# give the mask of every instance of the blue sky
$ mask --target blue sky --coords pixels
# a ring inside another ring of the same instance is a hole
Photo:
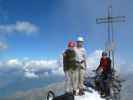
[[[4,42],[9,46],[6,50],[1,52],[1,58],[7,59],[14,58],[22,58],[27,57],[35,59],[42,58],[52,59],[56,59],[67,45],[67,40],[75,40],[79,32],[85,39],[85,46],[87,49],[88,54],[95,50],[104,48],[104,44],[106,40],[106,25],[96,25],[96,18],[106,16],[107,12],[108,0],[1,0],[0,5],[0,13],[1,17],[0,21],[0,25],[6,27],[4,26],[18,25],[15,23],[19,22],[22,24],[23,22],[30,23],[29,27],[38,28],[28,33],[26,27],[25,31],[19,30],[20,31],[3,32],[7,30],[5,29],[0,33],[1,38],[0,38],[2,42]],[[131,53],[133,48],[132,41],[133,43],[133,33],[132,35],[133,30],[132,25],[133,27],[133,12],[132,14],[133,5],[132,7],[133,1],[131,0],[112,0],[113,8],[113,15],[126,15],[126,23],[121,23],[115,24],[115,30],[114,28],[117,45],[116,51],[118,55],[120,55],[125,59],[130,62],[132,61],[133,53]]]
[[[108,0],[0,0],[0,80],[1,80],[0,85],[0,89],[2,86],[3,90],[14,89],[9,92],[9,91],[2,92],[2,96],[5,93],[14,93],[11,91],[15,91],[16,88],[20,90],[24,89],[21,84],[25,83],[24,87],[25,86],[32,89],[33,87],[36,88],[42,86],[43,82],[47,84],[46,79],[47,76],[49,81],[55,82],[48,76],[53,77],[60,76],[64,75],[62,68],[58,63],[58,58],[62,52],[66,48],[68,40],[75,40],[79,34],[85,38],[85,43],[84,45],[87,50],[88,58],[87,60],[88,64],[88,68],[91,72],[91,68],[95,68],[98,66],[101,53],[101,49],[104,49],[104,45],[106,40],[107,29],[106,25],[102,25],[96,24],[96,17],[103,17],[107,15]],[[133,6],[133,0],[112,0],[113,10],[113,16],[121,16],[126,15],[126,23],[118,23],[114,25],[114,29],[117,48],[116,49],[116,53],[117,57],[118,65],[116,66],[118,70],[116,71],[123,70],[120,72],[128,74],[133,72],[133,65],[132,61],[133,55],[132,50],[133,52],[133,44],[132,46],[133,38],[133,33],[132,35],[133,30],[132,25],[133,27],[133,12],[132,14]],[[19,80],[22,79],[22,81]]]

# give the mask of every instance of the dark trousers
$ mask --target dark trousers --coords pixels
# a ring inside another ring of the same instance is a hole
[[[109,96],[110,94],[110,89],[109,82],[109,78],[108,77],[109,73],[102,73],[102,92],[105,93],[106,96]]]

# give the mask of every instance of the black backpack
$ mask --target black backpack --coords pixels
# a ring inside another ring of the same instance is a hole
[[[76,54],[74,50],[68,49],[64,52],[63,59],[64,70],[74,69],[73,70],[76,68],[76,59],[75,61]]]
[[[66,93],[62,95],[58,96],[55,96],[54,92],[50,91],[49,91],[47,96],[47,100],[74,100],[74,95],[71,93]]]

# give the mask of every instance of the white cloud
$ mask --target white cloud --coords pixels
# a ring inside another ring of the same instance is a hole
[[[87,60],[87,68],[86,75],[88,76],[92,75],[93,77],[94,74],[92,70],[96,70],[97,66],[98,67],[100,60],[102,52],[102,50],[97,50],[93,52],[88,55]]]
[[[38,75],[34,74],[36,73],[30,72],[25,72],[24,75],[25,77],[30,78],[38,78]]]
[[[59,61],[57,60],[32,60],[26,57],[27,58],[22,60],[18,59],[11,59],[4,62],[3,64],[4,65],[0,64],[2,66],[5,66],[9,68],[13,68],[22,70],[24,72],[24,76],[30,78],[38,78],[40,75],[37,73],[41,73],[42,76],[49,76],[56,75],[63,76],[64,74],[63,70],[62,57],[60,57]],[[103,51],[99,50],[94,51],[96,52],[91,53],[88,57],[87,61],[88,65],[88,70],[89,74],[91,69],[92,70],[96,68],[99,62],[100,56],[101,58],[101,52]],[[49,72],[50,70],[50,74]]]
[[[10,59],[12,60],[8,60],[6,63],[7,66],[22,66],[22,62],[21,62],[17,59]]]
[[[15,33],[20,33],[24,34],[29,35],[33,33],[38,32],[38,27],[30,22],[26,21],[18,21],[14,24],[12,24],[0,25],[0,32],[4,34],[11,34],[17,32]]]
[[[25,58],[20,60],[21,59],[12,59],[5,61],[0,61],[0,70],[7,69],[12,70],[10,71],[16,70],[16,71],[20,70],[20,72],[23,72],[23,76],[30,78],[46,77],[50,76],[54,76],[58,75],[62,76],[64,75],[63,68],[62,64],[61,63],[60,65],[58,60],[47,60],[43,59],[37,60],[32,60],[26,57],[26,60]],[[93,74],[92,71],[92,70],[96,69],[99,64],[102,51],[103,50],[97,50],[88,55],[87,62],[87,75]],[[118,68],[125,69],[122,71],[127,72],[124,70],[130,69],[130,73],[131,71],[132,70],[128,67],[126,65],[126,68],[124,63],[124,65],[120,63],[119,62],[119,66],[122,66]],[[60,58],[61,62],[63,61]]]
[[[24,63],[23,67],[24,65],[23,69],[27,72],[25,73],[30,73],[27,75],[31,75],[32,74],[33,76],[33,72],[35,76],[35,73],[40,72],[44,73],[41,75],[44,76],[48,76],[49,75],[48,72],[49,71],[53,72],[53,70],[58,69],[57,61],[55,60],[30,60],[26,62],[24,62]],[[38,76],[40,76],[39,74]]]
[[[38,75],[38,77],[41,76],[37,73],[41,73],[41,75],[46,76],[58,75],[62,76],[64,75],[62,63],[62,59],[61,56],[59,60],[61,61],[55,60],[43,60],[45,59],[39,60],[32,60],[26,57],[27,58],[22,60],[18,59],[11,59],[4,62],[2,66],[2,64],[0,64],[2,69],[3,68],[7,67],[6,68],[8,67],[10,70],[11,68],[15,69],[19,69],[23,71],[24,72],[24,76],[29,78],[34,77],[32,78],[37,78]],[[88,69],[90,69],[90,68],[95,66],[92,66],[97,64],[95,64],[96,60],[98,63],[98,59],[100,55],[99,53],[102,52],[98,50],[93,53],[89,55],[88,60]],[[50,70],[50,74],[49,72]]]
[[[61,67],[59,67],[53,70],[52,71],[53,75],[58,75],[63,76],[64,75],[63,68]]]
[[[87,61],[87,65],[89,69],[92,68],[90,69],[95,68],[96,68],[99,63],[101,57],[102,51],[103,50],[97,50],[92,53],[88,55]]]
[[[1,61],[0,64],[0,70],[4,70],[5,69],[9,71],[10,69],[11,71],[17,69],[17,71],[19,70],[23,71],[25,77],[32,78],[37,78],[41,75],[38,74],[41,74],[43,76],[47,76],[50,74],[47,72],[51,71],[52,72],[51,74],[53,75],[60,74],[53,71],[56,70],[62,70],[60,69],[59,68],[57,62],[57,60],[35,60],[25,59],[27,60],[23,59],[24,60],[16,59],[9,59],[11,60]]]
[[[48,70],[52,69],[57,68],[57,61],[55,60],[31,60],[27,62],[24,62],[24,69],[34,71],[44,70]]]

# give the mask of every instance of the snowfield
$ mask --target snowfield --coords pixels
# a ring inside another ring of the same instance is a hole
[[[87,92],[89,91],[85,92],[85,95],[81,96],[75,96],[75,100],[106,100],[102,98],[101,98],[97,91],[91,89],[92,92]]]

